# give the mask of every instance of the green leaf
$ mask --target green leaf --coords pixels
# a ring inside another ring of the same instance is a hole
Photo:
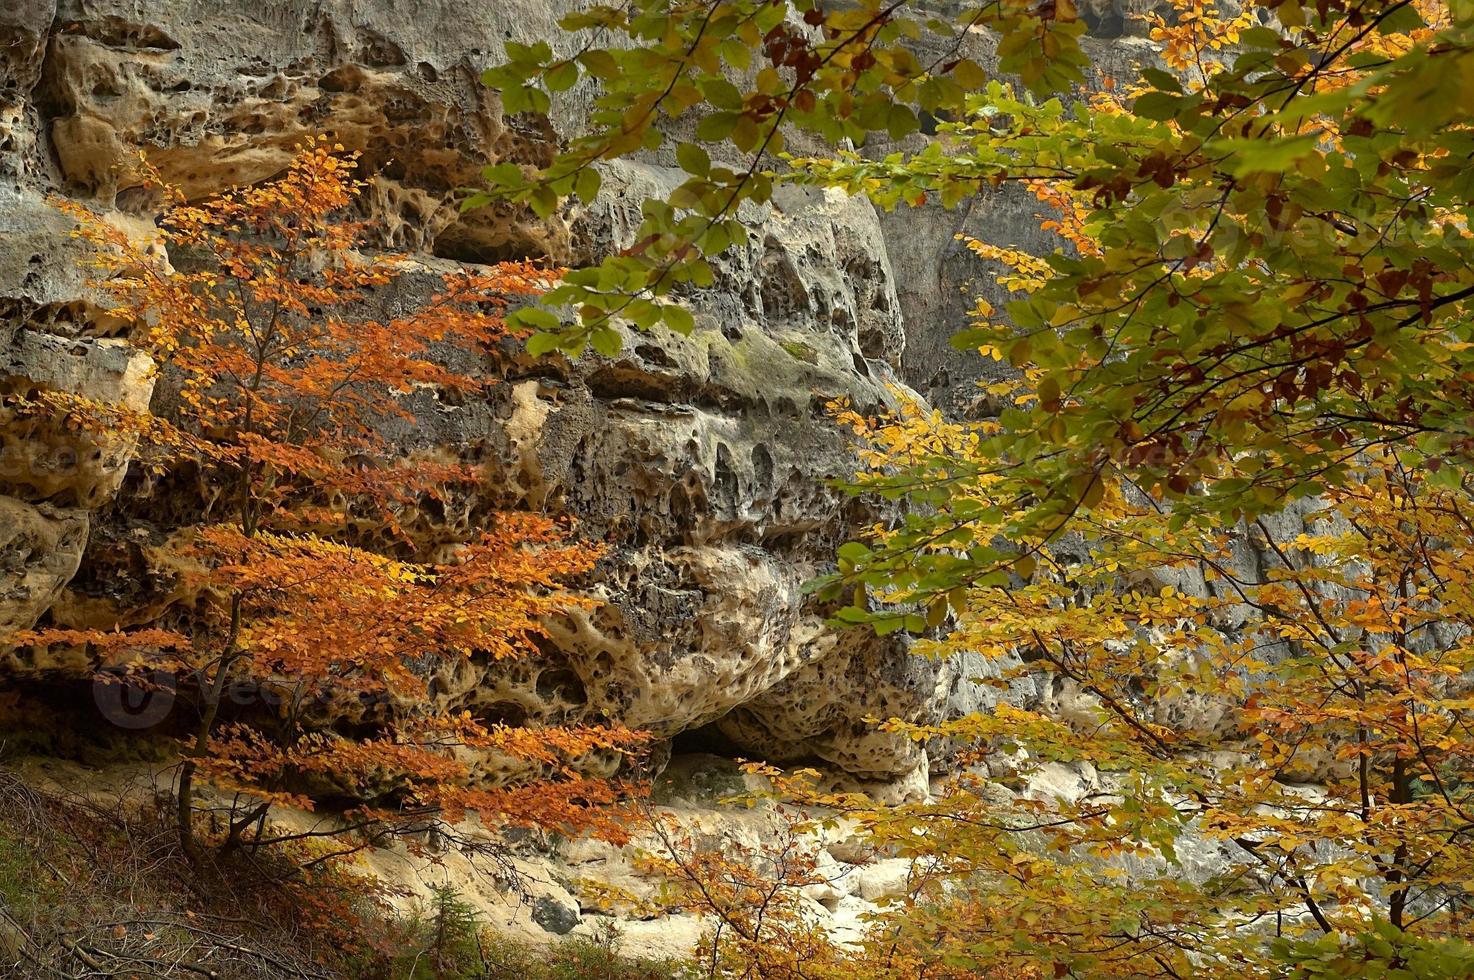
[[[874,630],[880,636],[887,636],[895,633],[903,627],[905,618],[897,616],[874,620]]]
[[[661,308],[651,301],[643,299],[636,299],[629,302],[624,311],[624,316],[642,330],[648,330],[661,320]]]
[[[575,186],[577,195],[585,204],[592,203],[597,196],[601,185],[601,176],[599,172],[591,167],[587,166],[579,172]]]
[[[1156,120],[1167,120],[1176,116],[1184,100],[1179,96],[1159,91],[1148,92],[1137,98],[1133,104],[1133,112],[1144,118]]]
[[[668,328],[681,335],[688,335],[694,330],[695,322],[693,315],[684,308],[673,305],[666,305],[663,311],[664,321]]]
[[[724,78],[718,77],[702,79],[699,86],[713,108],[730,112],[734,112],[743,108],[743,98],[739,89],[731,82]]]
[[[1152,67],[1144,67],[1140,69],[1141,78],[1157,89],[1166,92],[1182,93],[1182,88],[1180,78],[1164,70]]]
[[[551,186],[544,184],[534,188],[528,203],[539,218],[548,218],[557,210],[558,202],[558,196]]]
[[[965,89],[971,91],[979,91],[985,86],[988,80],[987,73],[974,61],[970,59],[962,59],[957,62],[952,71],[952,75],[956,82]]]
[[[622,348],[621,338],[617,330],[607,326],[603,326],[592,331],[589,337],[591,346],[600,354],[607,357],[613,357],[618,355]]]
[[[521,167],[513,163],[503,163],[484,168],[482,172],[483,179],[495,189],[507,189],[519,187],[525,184],[525,180]]]
[[[508,322],[518,328],[535,330],[544,333],[553,333],[559,330],[561,326],[560,320],[552,312],[533,306],[527,306],[512,313],[508,318]]]
[[[1381,35],[1406,34],[1424,27],[1425,23],[1416,6],[1411,3],[1406,3],[1392,6],[1377,24],[1377,30]]]
[[[687,274],[691,282],[695,285],[702,288],[710,287],[715,282],[715,276],[709,264],[703,259],[697,259],[688,267]]]
[[[1260,172],[1275,174],[1283,173],[1301,158],[1315,152],[1319,134],[1309,133],[1292,137],[1273,136],[1260,139],[1249,139],[1226,141],[1234,152],[1228,169],[1236,176],[1241,177]]]
[[[529,337],[526,344],[526,349],[531,356],[540,357],[557,350],[560,345],[561,339],[558,335],[539,332]]]
[[[915,114],[909,107],[893,103],[887,116],[886,126],[888,135],[893,139],[900,139],[919,129],[919,123]]]
[[[682,143],[677,146],[676,155],[678,163],[683,170],[695,176],[704,178],[709,174],[711,167],[711,160],[705,149],[695,143]]]
[[[697,138],[705,142],[721,142],[730,137],[742,117],[737,112],[716,112],[704,117],[697,125],[696,134]]]
[[[619,66],[613,55],[608,51],[600,49],[591,49],[578,56],[580,61],[589,74],[602,79],[608,79],[613,78],[619,74]]]
[[[566,61],[554,67],[544,74],[544,83],[550,91],[559,92],[572,88],[577,81],[579,76],[578,64],[573,61]]]

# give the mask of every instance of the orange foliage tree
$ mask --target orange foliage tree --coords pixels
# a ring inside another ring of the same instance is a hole
[[[761,832],[759,844],[744,844],[732,838],[714,842],[697,828],[681,822],[675,815],[645,807],[641,826],[648,828],[653,848],[640,859],[643,872],[663,883],[651,910],[666,914],[692,911],[709,926],[696,948],[694,959],[702,977],[729,977],[738,980],[827,980],[848,975],[853,962],[805,908],[804,891],[832,883],[817,859],[816,826],[806,815],[778,805],[772,813],[772,823]],[[762,803],[761,795],[745,795],[724,802],[735,805]]]
[[[370,302],[412,267],[401,258],[360,255],[364,225],[343,217],[362,187],[341,148],[314,141],[304,146],[280,178],[195,205],[151,174],[166,202],[156,241],[138,241],[80,204],[61,203],[98,252],[99,282],[178,398],[169,418],[128,415],[60,392],[41,395],[30,410],[62,415],[73,426],[142,438],[147,466],[194,471],[208,489],[198,524],[181,534],[201,601],[176,631],[42,631],[26,637],[33,643],[89,643],[107,656],[178,671],[200,715],[185,745],[177,783],[177,825],[185,852],[197,863],[205,849],[197,828],[197,778],[238,793],[217,833],[225,850],[274,842],[265,817],[274,803],[312,809],[314,795],[363,801],[350,826],[380,831],[478,812],[494,822],[616,831],[595,814],[621,792],[609,779],[580,776],[579,760],[609,760],[639,746],[639,734],[608,727],[526,729],[486,723],[438,703],[430,687],[436,672],[472,656],[500,659],[532,655],[546,617],[587,602],[565,584],[599,559],[600,547],[573,542],[566,527],[531,513],[495,513],[473,536],[423,556],[398,518],[426,501],[475,491],[476,467],[411,455],[385,438],[386,423],[414,424],[405,399],[422,390],[473,396],[487,381],[448,364],[476,355],[508,332],[502,316],[510,297],[536,295],[550,276],[522,263],[448,274],[434,296],[386,320]],[[510,759],[534,783],[505,786],[477,778],[477,758]],[[364,529],[389,531],[391,545],[369,548]],[[187,271],[158,258],[161,243]]]

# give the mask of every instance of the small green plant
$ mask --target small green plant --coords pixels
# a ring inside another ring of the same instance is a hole
[[[37,898],[35,886],[37,867],[33,850],[29,849],[6,828],[0,828],[0,906],[12,916],[23,917]]]
[[[519,980],[683,980],[694,975],[687,964],[677,960],[657,960],[627,956],[621,952],[619,932],[614,923],[606,920],[597,925],[593,936],[567,938],[545,948],[503,937],[486,936],[486,980],[504,977],[515,977]]]
[[[433,886],[427,912],[408,921],[385,970],[388,980],[467,980],[471,978],[491,976],[481,940],[482,923],[476,910],[449,884]]]
[[[809,345],[798,341],[784,341],[780,345],[792,358],[811,364],[817,363],[817,351]]]

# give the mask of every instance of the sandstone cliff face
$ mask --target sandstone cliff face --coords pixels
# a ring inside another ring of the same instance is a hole
[[[967,657],[941,663],[911,656],[905,638],[827,629],[823,610],[800,588],[859,527],[885,517],[828,486],[854,469],[853,450],[824,407],[841,395],[863,409],[885,404],[898,384],[949,410],[969,409],[986,362],[946,346],[988,275],[954,238],[958,232],[1029,249],[1047,249],[1027,195],[1005,192],[951,212],[933,206],[886,215],[841,195],[784,191],[771,206],[744,214],[757,233],[717,262],[717,287],[688,298],[698,326],[692,337],[628,333],[620,356],[531,359],[509,346],[480,365],[493,384],[485,398],[453,403],[418,395],[414,423],[392,434],[408,450],[474,459],[486,467],[486,493],[455,508],[429,507],[403,521],[430,548],[464,539],[490,509],[522,507],[571,515],[612,550],[589,584],[601,607],[559,624],[545,657],[507,667],[465,662],[435,679],[435,694],[488,720],[565,722],[613,720],[651,729],[683,751],[702,747],[780,763],[818,760],[895,798],[922,795],[944,752],[871,731],[868,716],[928,721],[982,707],[997,695],[976,680],[986,666]],[[548,120],[508,119],[477,77],[509,41],[556,40],[560,0],[13,0],[0,10],[0,396],[51,387],[132,409],[168,413],[169,394],[84,285],[84,256],[47,196],[80,198],[141,235],[157,208],[135,172],[138,148],[192,196],[274,176],[303,137],[324,132],[359,153],[372,182],[362,204],[382,247],[411,253],[422,268],[403,288],[429,290],[448,266],[532,256],[578,266],[629,243],[642,197],[676,186],[679,173],[660,156],[608,166],[598,200],[544,222],[512,207],[459,214],[454,198],[488,163],[542,163],[581,121],[577,95]],[[199,505],[200,488],[130,472],[128,442],[71,432],[0,410],[0,673],[88,672],[95,664],[30,660],[5,645],[6,636],[40,622],[91,627],[144,625],[188,604],[171,551],[174,533]],[[643,890],[625,854],[578,841],[530,855],[523,870],[538,881],[535,903],[521,907],[487,891],[485,909],[533,931],[563,931],[580,917],[577,877]],[[838,884],[812,896],[815,913],[841,930],[905,883],[905,868],[855,855],[843,836],[828,843]],[[671,765],[675,810],[752,842],[771,832],[773,814],[715,818],[703,781],[742,783],[727,761],[688,753]],[[624,925],[639,947],[684,953],[697,924],[666,919]],[[1073,795],[1100,788],[1089,766],[1051,768],[1030,792]],[[1014,695],[1067,718],[1082,695],[1057,685]],[[372,855],[396,885],[421,880],[401,853]],[[1112,74],[1144,49],[1129,39],[1099,50]],[[1219,722],[1222,705],[1162,704],[1205,725]],[[383,295],[386,312],[414,297]],[[969,54],[990,62],[985,36]],[[1246,538],[1243,561],[1259,560]]]
[[[620,356],[534,361],[509,349],[483,366],[499,382],[476,404],[445,404],[426,396],[399,440],[410,448],[477,459],[485,464],[489,493],[457,513],[416,514],[417,531],[430,543],[449,543],[470,532],[486,507],[523,507],[570,514],[612,549],[591,587],[605,605],[558,628],[546,658],[505,669],[472,662],[437,680],[438,694],[489,719],[565,721],[615,719],[669,737],[702,728],[740,754],[779,761],[819,758],[852,775],[920,791],[933,763],[924,747],[868,732],[864,717],[893,714],[923,721],[977,705],[984,696],[966,667],[909,657],[905,640],[831,631],[801,589],[856,527],[879,516],[841,497],[825,482],[853,470],[851,449],[823,406],[840,395],[863,407],[885,403],[888,384],[921,377],[905,349],[920,320],[930,349],[951,312],[915,301],[918,290],[957,291],[917,257],[915,229],[881,221],[866,202],[791,191],[749,217],[758,233],[720,259],[717,287],[690,299],[699,327],[690,338],[630,334]],[[302,138],[323,132],[360,153],[373,182],[362,204],[384,247],[414,253],[430,274],[450,264],[537,256],[577,265],[628,243],[642,196],[676,185],[676,171],[657,158],[610,166],[598,201],[543,222],[510,207],[459,215],[454,196],[492,162],[541,163],[578,124],[578,99],[545,122],[506,118],[477,77],[507,41],[556,37],[557,0],[483,4],[454,0],[159,0],[21,0],[0,13],[0,382],[8,393],[49,386],[140,409],[150,404],[154,380],[146,357],[130,349],[83,285],[82,256],[47,195],[79,197],[142,234],[157,204],[138,182],[138,149],[194,197],[277,174]],[[169,557],[172,525],[193,507],[190,488],[125,476],[130,446],[0,415],[0,635],[48,619],[61,626],[139,625],[181,603]],[[81,668],[81,664],[29,663],[10,657],[11,669]],[[892,261],[897,252],[908,255],[902,291]]]

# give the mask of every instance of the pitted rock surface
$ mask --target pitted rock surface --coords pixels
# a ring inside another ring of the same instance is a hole
[[[871,206],[834,193],[787,191],[744,215],[758,232],[716,261],[717,286],[688,298],[698,324],[692,337],[628,333],[621,355],[532,360],[509,345],[481,366],[493,384],[483,400],[443,400],[431,392],[414,396],[415,423],[391,434],[409,452],[481,461],[488,481],[482,497],[402,516],[427,553],[465,539],[493,509],[522,507],[569,515],[610,550],[589,585],[602,607],[558,622],[545,656],[513,665],[461,662],[435,678],[435,694],[490,721],[620,721],[668,736],[714,724],[742,755],[783,760],[817,757],[859,777],[925,785],[927,748],[871,732],[863,720],[878,712],[924,721],[984,702],[970,668],[910,658],[902,640],[831,631],[803,583],[826,568],[836,545],[883,515],[846,499],[828,483],[855,470],[853,449],[825,406],[840,397],[865,410],[887,404],[905,363],[909,330],[892,262],[897,250]],[[8,390],[53,388],[167,415],[171,396],[84,284],[83,255],[48,196],[71,195],[142,235],[160,204],[142,185],[137,152],[194,198],[277,175],[301,140],[320,133],[360,155],[370,183],[359,205],[376,230],[373,246],[411,253],[423,269],[378,299],[387,316],[455,264],[532,257],[579,265],[630,244],[641,196],[676,187],[681,173],[662,155],[607,165],[599,198],[544,221],[513,207],[459,213],[455,196],[489,164],[545,162],[587,109],[576,93],[547,119],[507,118],[478,77],[510,40],[556,39],[557,0],[487,5],[458,0],[159,0],[28,0],[0,20],[0,280],[0,362]],[[1,418],[0,628],[133,626],[168,619],[189,605],[176,533],[201,511],[207,492],[186,472],[160,478],[128,470],[129,441],[80,436],[10,414]]]

